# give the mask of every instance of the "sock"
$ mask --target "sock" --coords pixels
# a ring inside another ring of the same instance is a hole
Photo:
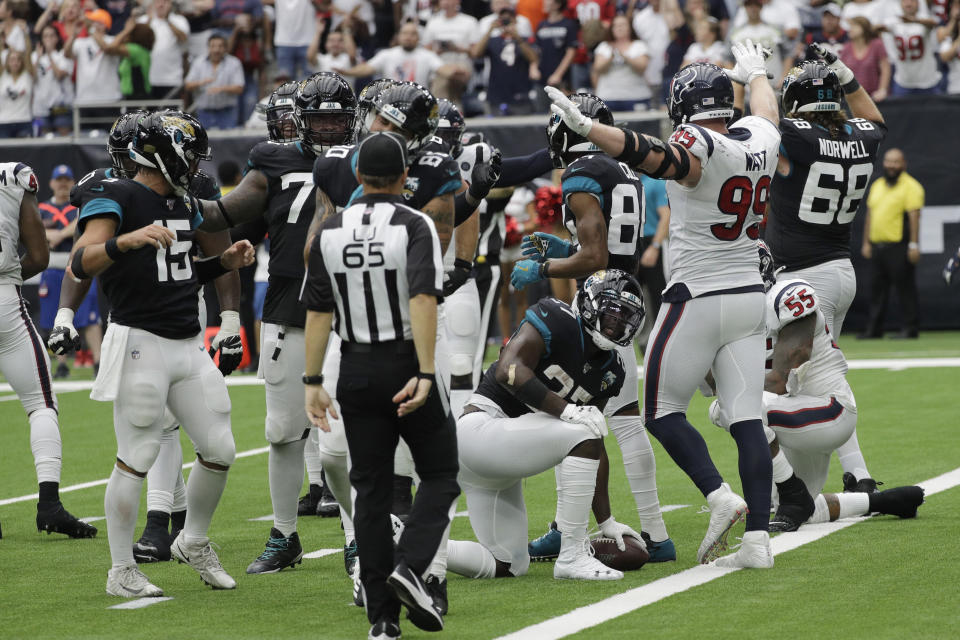
[[[341,508],[341,515],[346,511],[348,519],[352,517],[352,509],[353,503],[351,495],[352,489],[349,478],[349,469],[347,455],[337,456],[321,452],[320,459],[323,464],[323,474],[329,489]]]
[[[845,493],[835,494],[839,501],[839,514],[838,519],[841,519],[865,515],[870,512],[870,495],[865,493]]]
[[[426,580],[426,577],[431,575],[440,579],[441,581],[446,579],[446,575],[448,564],[448,546],[451,526],[456,510],[457,503],[455,499],[451,504],[448,514],[448,524],[443,533],[435,555],[427,571],[422,577]]]
[[[321,462],[317,430],[315,429],[310,429],[310,434],[305,444],[304,457],[308,480],[310,485],[322,485],[321,474],[323,470],[323,466]]]
[[[271,443],[269,447],[269,484],[274,516],[274,526],[286,538],[296,531],[297,521],[298,497],[303,483],[305,438],[296,441],[280,444]]]
[[[161,530],[165,533],[169,530],[170,516],[168,512],[152,510],[148,510],[146,525],[144,531],[149,530]]]
[[[814,499],[815,510],[813,515],[807,520],[807,524],[823,523],[831,521],[829,510],[829,508],[823,495],[819,494]]]
[[[215,470],[203,465],[198,460],[191,470],[187,485],[187,498],[188,506],[183,529],[183,534],[185,542],[206,542],[207,534],[215,510],[225,487],[227,479],[227,471]]]
[[[556,486],[555,488],[558,496],[559,496],[562,488],[562,482],[560,466],[558,465],[554,467],[555,475],[555,482]],[[558,499],[555,515],[553,522],[555,523],[559,522],[560,516],[559,512],[560,504]]]
[[[340,513],[341,519],[341,525],[344,533],[345,545],[349,545],[350,543],[355,541],[356,537],[354,525],[352,519],[348,513],[347,515],[347,510],[341,507]]]
[[[186,508],[181,510],[175,511],[171,514],[170,522],[171,528],[170,527],[171,536],[175,537],[184,527],[186,516]]]
[[[773,481],[778,484],[787,481],[794,473],[794,471],[781,448],[772,460],[772,473]]]
[[[769,530],[770,496],[770,488],[772,480],[772,462],[762,423],[759,419],[738,422],[731,425],[730,432],[736,442],[739,455],[739,471],[745,499],[748,506],[748,512],[746,518],[746,531],[758,530],[765,531]]]
[[[157,457],[147,474],[147,511],[162,511],[168,513],[173,512],[174,502],[174,493],[178,478],[181,474],[182,458],[182,451],[179,438],[179,430],[175,429],[162,432],[159,451]]]
[[[496,574],[496,561],[492,553],[478,542],[449,540],[448,545],[448,567],[450,571],[462,576],[475,579],[485,579],[494,578]]]
[[[456,419],[462,414],[463,408],[468,402],[474,390],[472,388],[460,389],[450,389],[450,413]]]
[[[854,474],[858,481],[864,479],[871,477],[867,470],[865,460],[860,449],[856,431],[855,430],[848,440],[837,449],[838,458],[844,471]]]
[[[135,565],[132,548],[142,486],[143,478],[122,470],[115,466],[107,483],[104,500],[108,539],[113,568]]]
[[[627,479],[636,504],[642,530],[647,532],[654,542],[666,540],[668,536],[660,508],[656,480],[656,463],[652,447],[640,416],[612,416],[608,421],[610,429],[616,437],[620,448]]]
[[[50,505],[55,506],[59,501],[59,482],[45,481],[39,482],[39,492],[38,507],[44,505]]]
[[[561,534],[561,550],[557,561],[569,561],[582,551],[582,546],[586,537],[588,523],[595,487],[599,460],[595,460],[573,456],[567,456],[559,463],[561,488],[558,494],[557,524]]]
[[[722,479],[710,457],[706,444],[699,432],[687,421],[684,413],[674,413],[648,422],[645,428],[654,435],[679,467],[688,475],[704,496],[720,487]],[[769,483],[766,491],[769,492]]]
[[[177,476],[177,480],[173,494],[173,512],[185,512],[187,503],[186,484],[183,477],[182,467]]]
[[[30,441],[34,459],[38,483],[59,483],[62,463],[62,447],[56,410],[44,408],[34,411],[29,415],[30,429]],[[55,496],[53,501],[57,501],[59,497]],[[39,501],[44,502],[43,495]]]

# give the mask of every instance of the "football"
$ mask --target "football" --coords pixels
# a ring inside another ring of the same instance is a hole
[[[649,554],[637,540],[629,536],[624,536],[625,550],[619,551],[616,541],[611,538],[601,537],[590,542],[596,558],[608,567],[622,571],[639,570],[649,559]]]

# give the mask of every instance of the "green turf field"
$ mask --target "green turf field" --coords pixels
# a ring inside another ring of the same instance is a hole
[[[237,460],[211,530],[225,568],[239,581],[235,592],[215,592],[203,585],[191,568],[173,563],[145,566],[146,574],[173,599],[135,611],[107,610],[122,600],[105,595],[104,586],[110,562],[104,520],[95,521],[101,532],[91,541],[36,534],[33,499],[0,506],[0,638],[364,638],[368,628],[363,612],[352,605],[341,553],[304,561],[298,568],[275,575],[247,576],[243,571],[262,549],[271,523],[249,521],[271,513],[267,481],[267,455],[257,454]],[[960,487],[931,496],[914,521],[875,517],[776,557],[773,571],[740,571],[667,598],[577,634],[585,638],[756,638],[761,637],[846,638],[945,638],[960,635],[960,610],[958,606]],[[648,565],[617,583],[554,582],[551,564],[534,564],[526,577],[509,580],[473,581],[454,576],[449,579],[450,608],[444,638],[495,638],[692,567],[709,515],[697,512],[705,500],[654,441],[662,505],[687,505],[664,516],[679,553],[678,563]],[[859,438],[872,475],[889,486],[916,483],[960,467],[955,400],[959,368],[909,368],[901,370],[854,370],[848,375],[860,408]],[[91,402],[87,392],[60,393],[64,458],[62,487],[108,477],[115,453],[110,404]],[[36,492],[26,419],[17,401],[0,401],[0,501]],[[960,335],[926,334],[916,341],[858,341],[846,334],[840,344],[851,358],[960,356]],[[238,452],[263,448],[264,401],[261,387],[232,387],[233,422]],[[689,417],[700,428],[724,477],[739,492],[735,447],[727,434],[708,424],[706,399],[695,397]],[[554,478],[549,472],[525,483],[531,537],[541,534],[555,511]],[[614,515],[637,528],[638,524],[614,438],[608,438]],[[299,532],[306,551],[341,548],[344,541],[337,520],[302,518]],[[103,485],[62,494],[67,508],[80,517],[103,517]],[[453,526],[453,538],[472,538],[468,518],[457,517]],[[428,635],[403,621],[404,638],[422,638]],[[840,489],[840,470],[835,461],[827,488]]]

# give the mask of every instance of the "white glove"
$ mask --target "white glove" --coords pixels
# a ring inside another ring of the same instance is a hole
[[[78,333],[73,324],[75,313],[71,308],[59,308],[55,318],[54,327],[49,334],[47,345],[52,352],[57,355],[65,355],[80,349],[80,341]]]
[[[238,367],[243,357],[243,348],[240,334],[240,320],[238,312],[226,310],[220,313],[221,323],[220,330],[211,342],[210,354],[212,358],[216,352],[220,351],[219,369],[223,375],[229,375]]]
[[[646,550],[646,546],[640,534],[627,525],[617,522],[612,515],[609,518],[599,525],[600,533],[605,537],[613,539],[617,544],[619,551],[625,551],[625,544],[623,540],[624,535],[630,536],[638,541],[643,549]]]
[[[765,50],[763,46],[759,44],[754,44],[749,38],[744,41],[745,42],[734,44],[731,49],[732,53],[736,61],[736,65],[734,70],[738,76],[746,79],[747,83],[758,77],[762,77],[766,78],[767,74],[765,64]],[[739,66],[739,72],[736,70]]]
[[[608,432],[606,420],[601,411],[596,406],[578,406],[574,404],[568,404],[562,413],[560,419],[569,423],[580,424],[586,426],[592,433],[601,438],[606,436]]]
[[[567,126],[572,130],[580,135],[586,137],[593,126],[593,120],[581,113],[576,105],[571,101],[559,90],[547,85],[544,89],[548,97],[552,102],[551,111],[560,115]]]
[[[744,76],[742,68],[738,65],[731,69],[723,68],[722,71],[731,81],[743,85],[748,85],[749,79]],[[773,79],[773,74],[767,71],[766,75],[768,79]]]
[[[827,49],[820,43],[813,43],[811,46],[818,56],[826,62],[828,68],[836,74],[842,87],[855,79],[853,71],[848,67],[831,51]]]

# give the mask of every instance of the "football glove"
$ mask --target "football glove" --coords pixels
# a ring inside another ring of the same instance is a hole
[[[528,285],[543,279],[541,275],[541,262],[534,260],[526,259],[518,261],[515,265],[511,275],[511,284],[518,292]]]
[[[740,70],[736,74],[748,83],[757,77],[762,77],[766,78],[767,74],[765,64],[765,50],[763,46],[759,44],[754,44],[749,38],[740,43],[734,44],[731,49],[736,61],[735,71],[738,66]]]
[[[598,438],[605,437],[608,433],[606,420],[601,411],[596,407],[591,405],[579,406],[571,403],[567,405],[559,418],[565,422],[584,425]]]
[[[444,279],[442,293],[444,297],[450,296],[454,292],[468,280],[472,271],[472,263],[457,257],[454,262],[454,268],[444,274]]]
[[[477,148],[476,162],[471,173],[470,184],[468,192],[473,201],[479,201],[486,197],[490,191],[500,178],[502,167],[502,155],[500,151],[494,148],[490,160],[484,161],[483,146]]]
[[[550,258],[566,258],[574,253],[572,243],[567,242],[556,236],[547,233],[539,232],[535,232],[532,236],[525,236],[522,241],[521,248],[523,257],[540,261]]]
[[[593,124],[593,120],[589,117],[582,114],[576,105],[571,101],[559,90],[547,85],[544,89],[548,97],[552,101],[551,110],[552,112],[560,115],[567,126],[578,134],[586,137],[592,128]]]
[[[820,43],[814,43],[810,45],[813,50],[827,65],[837,76],[841,86],[848,84],[855,79],[854,72],[838,58],[836,54],[826,48]]]
[[[959,247],[957,253],[949,259],[942,272],[943,279],[948,287],[951,283],[954,275],[960,267],[960,249]]]
[[[640,544],[642,548],[646,549],[646,546],[640,534],[627,525],[617,522],[612,515],[598,526],[603,537],[614,539],[620,551],[625,551],[625,544],[622,538],[626,535],[636,539]]]
[[[79,350],[81,345],[79,335],[73,324],[74,315],[75,313],[72,309],[64,307],[59,309],[56,315],[53,329],[52,329],[48,338],[47,346],[55,355],[66,355],[75,351]]]
[[[243,347],[240,335],[240,320],[238,311],[222,311],[220,315],[221,319],[220,329],[211,342],[209,354],[212,359],[218,350],[220,355],[218,368],[224,376],[230,375],[239,365],[243,357]]]

